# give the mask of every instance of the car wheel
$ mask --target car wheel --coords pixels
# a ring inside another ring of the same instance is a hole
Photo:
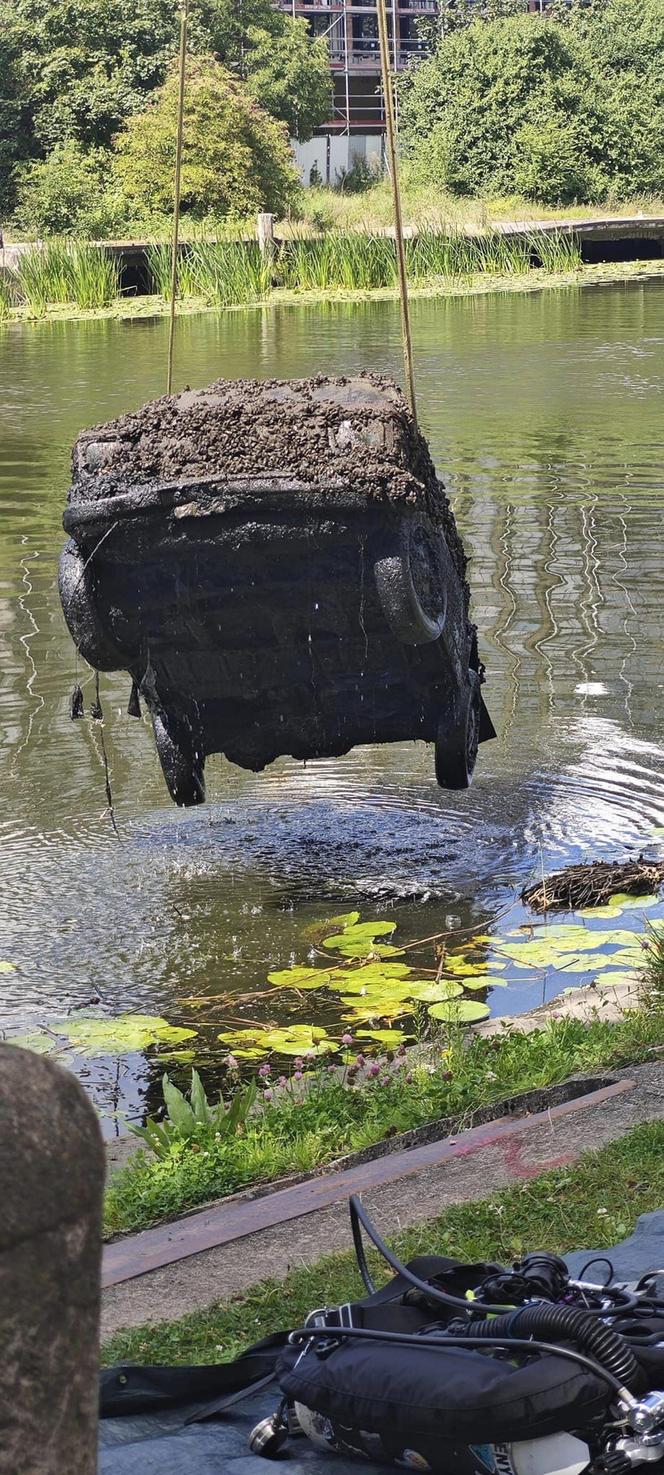
[[[397,638],[405,644],[429,644],[439,638],[446,623],[448,563],[444,539],[421,520],[404,518],[399,523],[394,544],[380,553],[374,560],[374,573],[379,600],[385,617]]]
[[[476,672],[470,670],[468,674],[468,685],[455,702],[452,717],[448,710],[442,714],[439,723],[435,746],[435,769],[437,782],[443,788],[451,790],[467,789],[470,785],[479,747],[481,712],[481,690],[479,678]]]
[[[152,712],[152,720],[157,751],[169,793],[177,806],[189,807],[205,802],[204,764],[205,760],[197,733],[184,718],[176,722],[166,719],[161,712]]]
[[[99,617],[95,601],[93,568],[75,541],[70,538],[60,554],[58,583],[61,602],[68,628],[77,650],[92,667],[98,670],[119,670],[126,666],[126,658],[108,635]]]

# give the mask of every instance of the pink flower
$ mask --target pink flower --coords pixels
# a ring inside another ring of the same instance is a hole
[[[398,1048],[396,1053],[398,1058],[402,1058],[406,1055],[407,1051],[406,1045],[402,1043]]]
[[[264,1064],[260,1066],[258,1073],[261,1078],[266,1079],[270,1076],[271,1072],[271,1068],[268,1063],[264,1063]]]
[[[287,1077],[283,1075],[279,1077],[278,1084],[282,1088],[288,1085]]]
[[[295,1070],[293,1078],[294,1080],[299,1081],[303,1079],[303,1072],[300,1070]]]
[[[239,1066],[238,1061],[234,1055],[229,1054],[226,1061],[226,1065],[228,1070],[233,1072],[238,1070]]]
[[[374,1062],[369,1066],[367,1074],[371,1078],[377,1077],[380,1073],[380,1065]]]
[[[413,1081],[413,1077],[412,1073],[408,1073],[405,1078],[405,1083],[412,1086]]]
[[[391,1083],[391,1077],[388,1075],[381,1077],[380,1084],[382,1086],[389,1086]]]
[[[304,1065],[304,1061],[301,1056],[297,1056],[294,1060],[293,1064],[296,1072],[302,1070]]]
[[[364,1067],[366,1063],[366,1059],[362,1053],[359,1053],[356,1058],[356,1064],[360,1069]]]
[[[352,1046],[354,1042],[352,1034],[346,1031],[342,1037],[341,1042],[344,1046],[348,1047]]]
[[[271,1088],[267,1088],[264,1092],[264,1100],[270,1102],[273,1098],[273,1091]]]

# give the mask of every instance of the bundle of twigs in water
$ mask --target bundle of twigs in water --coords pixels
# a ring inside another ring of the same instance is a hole
[[[664,883],[664,862],[646,860],[641,856],[637,859],[623,863],[601,861],[570,866],[525,888],[521,894],[521,899],[536,911],[559,910],[577,910],[606,903],[612,895],[619,893],[643,895],[656,893]]]

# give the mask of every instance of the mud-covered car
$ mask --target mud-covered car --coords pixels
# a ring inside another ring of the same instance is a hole
[[[464,553],[446,495],[400,390],[380,376],[298,381],[219,381],[206,389],[169,396],[80,435],[73,452],[73,479],[63,523],[69,538],[60,558],[60,593],[66,620],[78,651],[97,670],[127,669],[148,708],[169,793],[180,806],[203,801],[205,757],[219,752],[238,765],[258,772],[282,753],[303,759],[344,754],[355,745],[419,739],[435,743],[435,774],[442,787],[463,788],[470,782],[479,742],[495,734],[482,698],[476,632],[469,615]]]

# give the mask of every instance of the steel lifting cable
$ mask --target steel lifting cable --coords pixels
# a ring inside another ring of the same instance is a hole
[[[172,392],[175,328],[175,311],[177,290],[182,157],[184,126],[184,114],[187,44],[190,0],[183,0],[180,17],[180,32],[178,86],[178,99],[174,188],[174,204],[172,238],[170,295],[166,390],[167,395]]]
[[[380,51],[382,86],[384,101],[388,158],[393,201],[395,239],[398,273],[403,352],[407,395],[413,417],[417,424],[416,402],[412,345],[403,224],[397,153],[394,98],[390,65],[386,0],[377,0],[377,13]]]

